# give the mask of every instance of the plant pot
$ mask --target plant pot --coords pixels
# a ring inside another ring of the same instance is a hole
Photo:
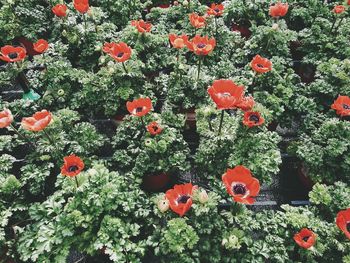
[[[308,176],[308,170],[306,166],[302,163],[299,168],[298,171],[298,176],[300,180],[300,181],[306,189],[311,190],[314,185],[314,184],[310,178]]]
[[[151,175],[145,175],[143,178],[142,185],[142,189],[149,192],[162,192],[166,190],[170,185],[172,177],[171,178],[170,174],[164,173],[159,173],[161,174]]]

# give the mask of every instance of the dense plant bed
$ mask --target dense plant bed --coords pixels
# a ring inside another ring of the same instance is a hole
[[[164,1],[136,0],[48,0],[7,0],[0,5],[0,262],[262,262],[350,262],[350,121],[350,69],[349,24],[350,1],[296,0],[291,2],[234,0],[212,2],[193,0]]]

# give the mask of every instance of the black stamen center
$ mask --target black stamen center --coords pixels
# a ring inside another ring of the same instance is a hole
[[[157,126],[153,126],[153,130],[156,132],[158,129],[158,127]]]
[[[137,107],[136,110],[137,114],[138,113],[143,111],[143,107]]]
[[[259,121],[259,117],[256,115],[252,115],[249,117],[249,121],[254,121],[252,122],[258,123]]]
[[[10,59],[14,59],[18,57],[18,54],[15,52],[13,52],[8,55],[8,56]]]
[[[74,172],[78,170],[79,168],[75,165],[73,165],[69,167],[68,170],[70,172]]]
[[[187,203],[188,199],[190,199],[190,196],[186,195],[183,195],[181,196],[177,199],[178,204],[179,203],[183,203],[183,204]]]
[[[125,54],[123,52],[119,52],[117,55],[118,58],[119,56],[119,58],[123,56]]]
[[[245,195],[247,190],[246,187],[242,184],[235,184],[232,189],[233,189],[234,194]]]
[[[347,222],[346,228],[349,233],[350,231],[350,222]]]
[[[196,46],[199,48],[203,48],[207,45],[205,44],[201,43]]]
[[[305,236],[307,237],[303,237],[302,239],[305,243],[306,242],[309,240],[310,236]]]
[[[219,12],[220,12],[219,8],[215,8],[214,11],[218,13]]]
[[[257,67],[262,68],[263,68],[265,67],[261,64],[257,64]]]
[[[344,104],[342,105],[344,109],[349,110],[350,109],[350,105],[346,104]]]

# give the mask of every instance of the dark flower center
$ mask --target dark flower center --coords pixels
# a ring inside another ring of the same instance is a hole
[[[350,109],[350,105],[344,104],[342,105],[344,109],[349,110]]]
[[[350,222],[347,222],[346,228],[349,233],[350,231]]]
[[[205,44],[201,43],[196,46],[199,48],[203,48],[207,45]]]
[[[241,195],[245,195],[247,190],[245,186],[242,184],[235,184],[232,189],[233,189],[234,194]]]
[[[69,167],[68,170],[70,172],[74,172],[78,170],[79,169],[78,166],[74,165],[73,165]]]
[[[214,11],[218,13],[219,12],[220,12],[219,8],[215,8]]]
[[[306,236],[301,239],[305,242],[307,242],[309,240],[310,236]]]
[[[137,113],[139,113],[143,111],[143,107],[137,107],[136,110]]]
[[[14,59],[18,57],[18,54],[15,52],[11,52],[13,53],[9,53],[8,57],[11,59]]]
[[[119,58],[123,56],[125,54],[123,52],[119,52],[117,55],[118,58],[119,56]]]
[[[190,196],[186,195],[183,195],[181,196],[177,199],[178,204],[179,203],[181,203],[186,204],[188,200],[189,198],[190,200]]]
[[[265,68],[264,67],[263,65],[258,63],[257,66],[257,67],[261,68]]]
[[[252,115],[249,117],[249,121],[254,121],[252,122],[258,123],[259,121],[259,117],[256,115]]]
[[[153,126],[153,130],[156,132],[158,129],[158,127],[157,126]]]

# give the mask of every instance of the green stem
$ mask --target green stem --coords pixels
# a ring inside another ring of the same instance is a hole
[[[220,123],[218,134],[220,137],[221,133],[222,127],[224,116],[224,112],[226,111],[222,110],[221,114]]]
[[[330,31],[332,33],[334,27],[337,20],[337,17],[335,17],[335,18]]]
[[[142,116],[140,118],[142,125],[145,130],[147,130],[147,129]]]
[[[87,21],[86,17],[87,13],[83,14],[84,28],[84,33],[86,39],[87,33]]]
[[[124,62],[122,62],[122,65],[124,70],[127,75],[128,73],[128,71],[126,67]]]
[[[36,147],[25,135],[20,133],[11,123],[10,126],[15,133],[20,137],[27,142],[28,142],[31,147],[36,148]]]
[[[344,19],[344,17],[342,17],[339,22],[336,28],[335,29],[334,34],[336,34],[338,30],[338,29],[341,25],[341,24]]]
[[[46,136],[51,144],[53,145],[56,151],[56,153],[59,155],[57,156],[59,160],[61,156],[62,155],[55,142],[54,141],[45,129],[43,131]]]
[[[200,56],[199,55],[198,69],[197,78],[196,82],[200,81],[199,80],[201,68],[202,61],[202,57]]]
[[[215,15],[215,37],[217,40],[218,29],[217,18]]]
[[[79,187],[79,183],[77,178],[77,174],[76,176],[74,176],[77,188]]]

